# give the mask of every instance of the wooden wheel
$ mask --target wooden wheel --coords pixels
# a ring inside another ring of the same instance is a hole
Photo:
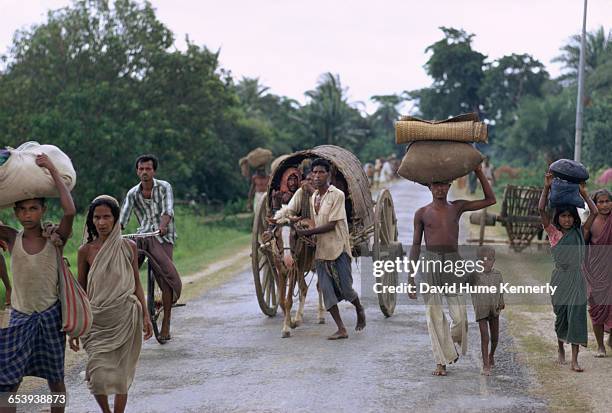
[[[269,316],[275,316],[278,308],[278,302],[276,293],[275,274],[275,269],[270,251],[264,248],[260,248],[262,243],[262,236],[267,227],[266,217],[267,215],[267,197],[264,196],[254,217],[252,235],[252,251],[251,255],[252,265],[252,269],[256,293],[259,305],[263,313]]]
[[[375,217],[374,238],[372,252],[372,257],[374,261],[383,260],[394,260],[403,255],[402,245],[398,241],[398,236],[397,221],[392,198],[390,193],[387,189],[383,189],[379,195],[375,207]],[[378,294],[379,304],[382,312],[386,317],[390,317],[393,313],[396,305],[396,293],[383,292]],[[380,281],[384,286],[398,286],[398,274],[395,272],[385,272]]]

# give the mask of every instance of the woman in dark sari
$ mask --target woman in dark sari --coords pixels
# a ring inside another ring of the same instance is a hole
[[[589,231],[594,219],[598,212],[596,206],[588,196],[584,184],[580,184],[580,194],[587,203],[590,211],[588,219],[582,226],[576,207],[568,205],[556,207],[552,224],[546,208],[553,176],[548,172],[545,176],[544,188],[539,201],[539,210],[543,226],[548,235],[551,246],[551,251],[555,267],[552,274],[551,285],[557,287],[556,291],[552,298],[553,309],[556,317],[555,326],[558,342],[558,358],[560,364],[565,364],[565,343],[571,344],[572,350],[571,370],[578,372],[584,371],[578,363],[579,345],[587,346],[587,327],[586,286],[584,277],[581,270],[585,252],[585,234]]]

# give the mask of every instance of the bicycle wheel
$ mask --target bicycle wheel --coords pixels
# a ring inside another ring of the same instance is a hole
[[[161,344],[165,344],[166,340],[161,339],[161,333],[162,323],[164,316],[164,312],[162,298],[162,291],[157,281],[148,257],[147,258],[147,305],[149,314],[153,327],[153,331],[157,341]]]

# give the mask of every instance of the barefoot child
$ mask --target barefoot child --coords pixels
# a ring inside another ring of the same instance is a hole
[[[598,214],[595,218],[591,227],[585,238],[588,244],[585,260],[585,276],[587,283],[589,311],[598,347],[595,357],[606,357],[606,350],[604,344],[604,332],[609,333],[607,344],[612,350],[612,220],[611,216],[612,204],[612,194],[606,189],[600,189],[593,194],[592,199],[598,210]]]
[[[20,233],[9,227],[0,226],[0,240],[5,242],[11,255],[11,265],[13,276],[13,286],[11,300],[12,310],[8,328],[0,330],[0,392],[16,392],[24,376],[36,376],[47,380],[49,388],[52,392],[65,393],[64,376],[65,334],[62,330],[62,319],[58,288],[59,275],[58,268],[58,249],[49,238],[50,234],[43,233],[42,219],[46,209],[44,199],[39,198],[16,202],[14,212],[24,229]],[[37,156],[36,165],[47,169],[53,179],[59,193],[63,215],[56,233],[60,242],[65,243],[71,235],[73,221],[76,211],[71,195],[51,160],[45,154]],[[64,407],[55,406],[51,408],[51,412],[64,412]]]
[[[464,212],[478,210],[492,205],[496,203],[495,195],[479,164],[474,171],[482,186],[485,198],[480,200],[471,201],[465,200],[448,201],[447,197],[450,187],[450,183],[433,183],[429,185],[433,199],[431,203],[417,210],[414,217],[414,237],[409,259],[415,263],[419,259],[421,252],[421,244],[424,233],[426,248],[425,254],[428,260],[455,261],[462,259],[458,253],[459,223],[460,217]],[[467,350],[467,315],[464,296],[460,294],[444,294],[435,292],[424,294],[427,322],[436,368],[432,374],[436,376],[447,376],[446,365],[455,362],[459,356],[454,345],[455,341],[460,343],[463,355]],[[455,276],[453,274],[437,273],[433,271],[426,274],[428,284],[444,285],[442,279]],[[443,310],[443,298],[446,299],[452,321],[451,327]],[[414,274],[409,274],[409,283],[415,288]],[[416,293],[409,293],[410,299],[416,299]]]
[[[483,367],[482,374],[486,375],[490,375],[492,366],[494,368],[494,354],[498,343],[499,331],[499,314],[505,307],[503,298],[503,294],[500,290],[500,285],[503,281],[501,273],[497,270],[493,268],[495,261],[495,250],[490,247],[479,247],[477,253],[478,259],[483,261],[484,272],[474,272],[470,278],[470,284],[476,286],[496,287],[496,293],[472,293],[472,299],[475,315],[475,320],[478,322],[481,336],[481,347],[483,362]],[[489,351],[489,340],[491,347]]]
[[[584,371],[578,363],[579,345],[587,346],[586,287],[581,268],[583,262],[585,245],[584,237],[588,232],[598,212],[597,208],[586,192],[584,184],[580,184],[580,194],[587,203],[590,211],[589,217],[582,227],[576,207],[572,206],[559,206],[555,210],[552,224],[546,208],[553,177],[551,173],[545,173],[544,187],[539,202],[539,210],[543,226],[548,235],[551,246],[551,251],[555,267],[552,274],[551,285],[557,287],[556,291],[552,298],[553,309],[556,317],[555,324],[555,330],[558,340],[558,359],[560,364],[565,364],[565,343],[571,344],[572,350],[571,370],[578,372]]]
[[[138,269],[138,254],[135,242],[121,238],[121,227],[119,222],[120,208],[118,202],[112,197],[103,195],[95,199],[89,207],[86,224],[88,236],[87,242],[78,249],[78,281],[88,294],[93,314],[93,324],[89,333],[83,337],[83,344],[88,356],[85,379],[103,413],[111,412],[107,395],[115,394],[114,412],[119,413],[124,412],[127,402],[128,392],[134,377],[144,335],[145,340],[151,337],[152,326],[148,314]],[[79,338],[71,338],[70,345],[75,352],[79,350]]]

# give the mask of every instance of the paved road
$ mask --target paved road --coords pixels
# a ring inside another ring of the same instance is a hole
[[[398,306],[393,317],[385,320],[375,302],[367,305],[367,329],[359,334],[353,333],[349,340],[330,342],[324,339],[334,331],[329,315],[325,326],[316,324],[316,294],[313,287],[307,304],[304,325],[295,330],[290,339],[281,339],[281,317],[269,318],[261,314],[256,301],[251,273],[246,267],[228,282],[175,312],[173,341],[163,347],[150,340],[145,344],[134,384],[130,392],[128,412],[235,412],[338,411],[364,412],[447,411],[544,411],[545,404],[527,393],[532,381],[527,372],[516,362],[511,338],[507,336],[504,319],[495,375],[489,378],[480,375],[479,338],[476,323],[470,322],[469,353],[456,364],[449,367],[449,377],[440,378],[430,375],[434,366],[422,303]],[[391,187],[400,224],[400,237],[403,242],[411,240],[412,217],[417,207],[429,201],[430,195],[426,188],[402,180]],[[96,412],[98,407],[83,382],[82,362],[76,372],[66,378],[71,400],[70,412]],[[354,326],[356,319],[351,305],[343,304],[340,308],[348,326]],[[359,270],[366,265],[354,265],[355,285],[361,287]],[[469,318],[474,320],[470,307]]]

